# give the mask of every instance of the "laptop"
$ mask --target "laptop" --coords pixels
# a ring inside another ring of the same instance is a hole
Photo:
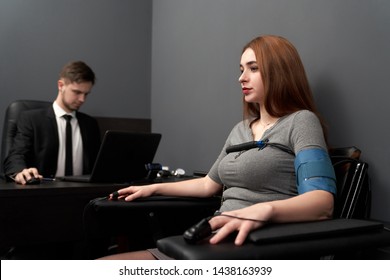
[[[133,182],[139,180],[145,179],[148,172],[144,165],[152,162],[161,139],[161,134],[157,133],[140,133],[125,131],[119,131],[107,130],[103,138],[91,175],[70,176],[66,176],[58,178],[60,180],[74,182],[109,183],[113,183],[124,184]]]

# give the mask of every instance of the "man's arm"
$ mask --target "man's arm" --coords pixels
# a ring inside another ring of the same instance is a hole
[[[31,121],[26,115],[22,113],[19,118],[17,125],[17,129],[16,134],[11,146],[8,154],[4,161],[4,173],[7,175],[17,173],[26,168],[26,156],[32,153],[33,139],[33,129],[31,125]]]

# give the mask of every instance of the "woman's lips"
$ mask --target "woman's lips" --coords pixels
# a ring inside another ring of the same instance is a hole
[[[242,90],[243,94],[249,94],[249,93],[251,89],[249,88],[243,87]]]

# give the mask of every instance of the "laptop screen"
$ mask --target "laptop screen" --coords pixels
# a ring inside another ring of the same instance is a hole
[[[152,162],[158,147],[161,138],[161,134],[155,133],[140,133],[124,131],[114,131],[108,130],[105,134],[91,174],[90,182],[128,183],[137,180],[145,178],[147,174],[145,164]]]

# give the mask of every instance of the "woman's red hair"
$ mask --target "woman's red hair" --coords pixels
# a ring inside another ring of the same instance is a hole
[[[318,116],[321,122],[324,132],[325,137],[326,135],[325,126],[316,108],[312,93],[305,71],[303,64],[296,49],[289,41],[284,38],[279,36],[268,35],[255,38],[243,47],[243,52],[249,48],[254,51],[264,86],[264,104],[265,108],[270,115],[276,117],[281,117],[303,109],[310,110]],[[248,103],[244,101],[244,118],[260,118],[260,113],[258,104],[254,103]]]

